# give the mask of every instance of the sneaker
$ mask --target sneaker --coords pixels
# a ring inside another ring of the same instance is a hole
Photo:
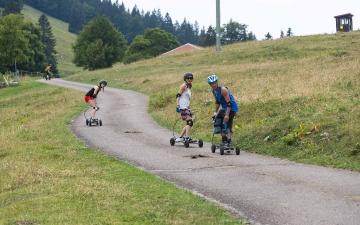
[[[232,145],[232,143],[226,143],[225,146],[227,147],[231,147]]]
[[[180,142],[185,140],[185,138],[183,137],[179,137],[175,139],[175,141]]]
[[[191,142],[193,139],[191,137],[187,137],[187,138],[184,139],[188,141]]]

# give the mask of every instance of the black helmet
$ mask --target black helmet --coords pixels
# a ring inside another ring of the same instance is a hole
[[[99,85],[104,84],[106,86],[107,85],[107,81],[105,80],[101,80],[99,84]]]
[[[184,74],[184,80],[185,82],[187,78],[189,78],[193,79],[194,77],[192,73],[190,72],[188,72]]]

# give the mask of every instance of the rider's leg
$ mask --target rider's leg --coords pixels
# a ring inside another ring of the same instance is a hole
[[[227,125],[228,128],[230,132],[227,135],[227,143],[231,144],[232,140],[232,134],[233,132],[232,129],[234,116],[237,114],[234,112],[230,112],[229,119]]]
[[[187,124],[183,127],[183,129],[181,133],[180,132],[180,137],[183,137],[186,133],[186,137],[189,137],[190,135],[191,127]],[[187,123],[188,123],[187,121],[192,119],[191,118],[190,116],[187,116],[185,120],[186,122]]]
[[[189,115],[186,119],[187,124],[184,128],[186,132],[186,137],[190,137],[191,127],[189,124],[190,123],[192,124],[192,119]],[[191,122],[189,122],[190,120]]]
[[[89,119],[94,119],[95,117],[96,109],[95,108],[95,104],[94,100],[89,100],[88,102],[92,108],[91,118]]]

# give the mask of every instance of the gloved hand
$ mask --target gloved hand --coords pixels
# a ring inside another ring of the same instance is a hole
[[[98,111],[100,108],[101,107],[96,107],[96,111]]]
[[[181,106],[177,105],[176,110],[177,113],[180,113],[180,107]]]

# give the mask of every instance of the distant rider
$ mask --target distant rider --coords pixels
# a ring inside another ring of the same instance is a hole
[[[49,66],[47,66],[45,70],[46,76],[46,80],[50,80],[51,79],[50,74],[51,69],[52,65],[53,64],[49,64]]]

